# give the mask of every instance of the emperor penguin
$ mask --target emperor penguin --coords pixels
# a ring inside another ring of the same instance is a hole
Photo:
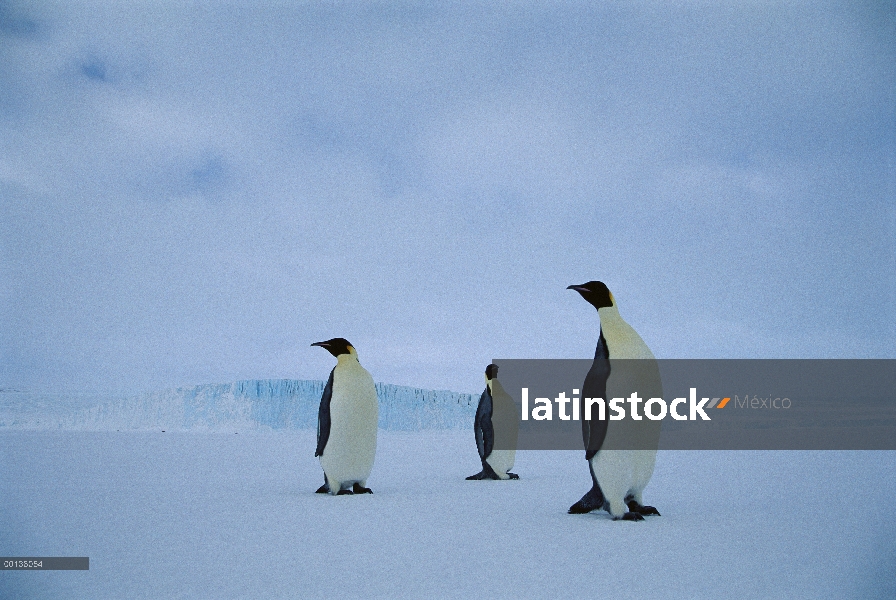
[[[592,420],[582,420],[584,444],[593,485],[591,490],[569,509],[569,514],[584,514],[600,508],[608,511],[615,520],[643,520],[643,515],[660,515],[656,508],[643,505],[642,494],[653,473],[659,439],[660,423],[646,418],[634,421],[628,413],[623,421]],[[637,391],[645,400],[662,395],[661,381],[655,357],[638,333],[620,316],[614,297],[605,284],[596,280],[580,285],[572,285],[567,288],[576,291],[597,310],[600,322],[600,331],[593,364],[585,378],[581,398],[603,398],[608,404],[611,398],[628,396],[630,392]],[[617,449],[621,446],[637,449]]]
[[[503,388],[497,378],[498,366],[491,363],[485,370],[486,387],[481,396],[477,409],[474,424],[476,443],[482,466],[482,471],[465,479],[470,480],[478,480],[487,479],[498,480],[519,479],[519,475],[509,472],[514,464],[519,425],[519,416],[512,398]]]
[[[345,338],[336,338],[312,344],[327,349],[337,360],[337,364],[331,371],[322,396],[319,409],[317,444],[315,456],[319,458],[326,481],[316,492],[340,495],[372,492],[366,485],[375,457],[378,423],[378,401],[374,382],[369,372],[360,365],[356,349]]]

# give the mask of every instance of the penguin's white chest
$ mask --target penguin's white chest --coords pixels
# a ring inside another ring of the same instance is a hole
[[[601,449],[591,460],[592,470],[614,516],[620,516],[628,510],[624,500],[630,496],[640,504],[642,499],[642,493],[652,477],[660,434],[660,423],[644,418],[639,421],[629,420],[608,424],[604,447],[617,448],[627,444],[634,444],[640,450],[623,450]],[[637,391],[642,398],[662,397],[662,385],[656,360],[652,352],[637,332],[620,318],[615,308],[602,308],[598,311],[601,317],[601,331],[606,341],[611,367],[611,371],[606,383],[606,398],[628,397],[632,391]]]
[[[330,434],[320,460],[322,468],[329,478],[341,483],[366,481],[372,469],[376,449],[378,418],[378,401],[373,380],[369,373],[356,362],[336,367],[333,374],[333,388],[330,403]]]
[[[619,323],[614,326],[602,327],[610,355],[610,359],[646,359],[655,360],[654,355],[644,341],[631,327],[624,323]]]
[[[506,473],[514,466],[515,458],[515,450],[517,446],[519,427],[519,413],[513,400],[495,378],[492,382],[492,422],[494,438],[494,449],[486,460],[492,468],[502,479],[507,477]]]

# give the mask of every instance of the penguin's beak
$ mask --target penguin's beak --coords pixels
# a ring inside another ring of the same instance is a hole
[[[328,348],[329,346],[328,342],[327,342],[323,341],[325,342],[320,342],[312,343],[311,346],[317,346],[325,348]]]
[[[567,289],[571,289],[576,291],[580,293],[580,294],[588,290],[585,286],[581,285],[571,285],[566,288]]]

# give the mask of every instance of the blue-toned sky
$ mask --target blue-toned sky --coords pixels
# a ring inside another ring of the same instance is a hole
[[[377,381],[463,391],[480,391],[484,366],[493,358],[588,358],[597,340],[598,314],[566,286],[598,278],[610,285],[622,313],[660,357],[896,357],[896,11],[893,3],[741,2],[534,3],[382,4],[352,3],[0,2],[0,387],[23,389],[139,390],[250,378],[326,378],[334,359],[310,343],[339,335],[353,342]]]

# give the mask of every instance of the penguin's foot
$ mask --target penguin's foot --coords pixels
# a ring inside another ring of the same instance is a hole
[[[631,499],[627,504],[630,511],[642,515],[651,515],[660,516],[660,514],[656,508],[651,506],[647,506],[641,505],[635,501]]]
[[[354,491],[347,489],[342,489],[338,491],[336,495],[353,495]]]
[[[640,514],[636,512],[626,512],[620,517],[613,517],[613,520],[638,521],[643,521],[644,517]]]
[[[602,493],[599,488],[593,487],[576,503],[569,508],[568,513],[571,514],[585,514],[604,507],[605,500]]]
[[[476,474],[466,478],[466,480],[503,480],[494,470],[491,466],[484,462],[483,470]],[[515,479],[519,477],[514,474],[507,473],[510,479]]]
[[[509,472],[507,474],[509,479],[512,480],[518,480],[519,478],[519,476],[520,475]]]
[[[329,493],[330,491],[329,487],[326,483],[317,489],[315,493],[322,494]]]
[[[501,480],[501,478],[487,462],[483,460],[483,479],[496,480]]]
[[[590,512],[598,507],[591,506],[583,500],[577,502],[568,509],[568,514],[585,514]]]
[[[370,488],[362,487],[359,483],[354,483],[352,491],[355,494],[372,494],[372,490]]]

